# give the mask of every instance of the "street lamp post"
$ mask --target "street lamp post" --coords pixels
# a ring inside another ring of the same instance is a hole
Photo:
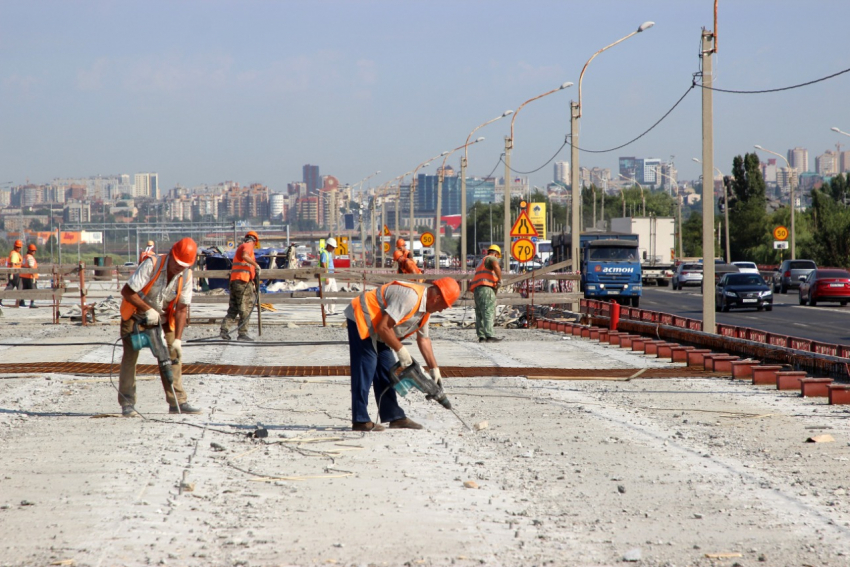
[[[728,214],[729,210],[729,197],[728,188],[726,187],[724,175],[721,170],[715,166],[714,169],[720,176],[724,189],[724,205],[725,241],[726,263],[731,262],[731,258],[729,234],[729,218]],[[696,158],[692,158],[692,160],[698,163],[702,163],[700,159]],[[712,192],[713,190],[713,181],[712,183]]]
[[[438,155],[428,159],[417,166],[413,171],[410,189],[410,224],[409,229],[410,249],[413,250],[413,241],[415,232],[414,229],[414,199],[416,187],[418,170],[422,167],[427,167],[432,161],[449,153],[447,150]]]
[[[646,204],[644,192],[643,187],[640,183],[636,181],[634,174],[630,178],[626,177],[621,174],[617,174],[625,179],[630,180],[633,186],[636,185],[639,187],[641,196],[642,204],[642,216],[646,217]],[[625,200],[623,196],[623,201],[624,215],[625,217]]]
[[[456,151],[460,149],[466,149],[469,145],[483,141],[485,137],[480,137],[471,142],[467,139],[466,143],[446,153],[441,166],[438,172],[438,187],[436,207],[435,224],[435,272],[439,273],[440,269],[441,239],[440,235],[441,223],[442,193],[445,166],[449,156]],[[465,256],[463,256],[463,263],[465,266]],[[466,214],[464,210],[462,217]]]
[[[362,263],[364,268],[366,267],[365,228],[363,216],[363,193],[362,186],[364,182],[380,173],[380,171],[376,171],[376,172],[364,178],[355,185],[359,185],[358,197],[359,203],[359,216],[362,256]],[[350,253],[354,258],[353,249]]]
[[[493,122],[509,115],[513,114],[513,110],[506,110],[503,114],[480,125],[473,129],[468,136],[466,146],[464,149],[464,155],[461,161],[461,261],[462,271],[466,271],[467,241],[467,204],[466,181],[466,170],[468,166],[468,149],[469,142],[475,132],[481,128]]]
[[[754,148],[777,156],[785,161],[789,174],[789,181],[790,203],[791,207],[790,214],[790,255],[792,260],[796,259],[795,234],[795,211],[796,207],[794,185],[795,169],[791,168],[790,164],[784,156],[776,152],[766,149],[759,145],[754,145]]]
[[[682,239],[682,210],[678,184],[677,180],[671,176],[662,172],[659,169],[658,174],[668,178],[671,182],[671,189],[675,188],[678,214],[678,241],[679,257],[683,256]]]
[[[505,267],[510,267],[509,259],[511,252],[510,248],[511,242],[511,218],[510,207],[511,195],[510,180],[511,176],[510,165],[510,152],[513,147],[514,135],[514,122],[520,110],[529,103],[574,85],[572,82],[565,82],[557,88],[532,98],[526,101],[518,107],[511,120],[510,135],[505,138],[505,173],[504,180],[505,184],[504,191],[504,247],[502,251],[502,255],[505,260]]]
[[[578,122],[582,112],[581,100],[583,75],[591,61],[602,52],[653,26],[654,22],[648,21],[640,25],[638,29],[613,43],[597,51],[585,64],[580,75],[578,93],[578,102],[571,102],[571,132],[570,136],[571,152],[571,182],[572,204],[571,241],[571,257],[573,261],[573,271],[577,272],[579,267],[580,221],[581,192],[579,176],[579,133]]]

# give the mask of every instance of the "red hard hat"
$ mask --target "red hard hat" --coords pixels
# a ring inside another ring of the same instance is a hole
[[[186,237],[175,243],[171,249],[170,254],[179,265],[183,267],[189,267],[194,264],[197,256],[197,244],[192,238]]]
[[[394,253],[393,257],[393,261],[397,261],[403,257],[404,253],[400,250],[396,250]]]
[[[31,252],[35,252],[37,249],[36,245],[32,243],[28,245],[28,251]]]
[[[406,245],[405,240],[401,238],[398,238],[396,242],[396,247],[399,248],[404,248]]]
[[[438,287],[448,307],[451,307],[460,295],[460,287],[456,280],[449,277],[445,277],[434,281],[433,284]]]
[[[14,243],[14,248],[21,248],[23,244],[21,240],[15,240]]]

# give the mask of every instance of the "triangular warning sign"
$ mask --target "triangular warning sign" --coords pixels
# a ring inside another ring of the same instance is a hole
[[[511,230],[510,235],[512,237],[538,237],[539,235],[527,213],[525,210],[521,210],[521,211]]]
[[[384,225],[382,235],[385,236],[391,236],[391,233],[387,225]]]

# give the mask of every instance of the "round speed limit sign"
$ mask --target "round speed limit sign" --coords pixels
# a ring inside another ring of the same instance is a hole
[[[434,244],[435,238],[433,233],[429,232],[425,232],[420,235],[420,240],[421,244],[425,247],[430,247]]]
[[[526,262],[531,260],[534,256],[535,246],[533,242],[529,239],[521,238],[512,243],[511,250],[512,257],[519,262]]]
[[[789,235],[788,229],[784,226],[777,226],[773,231],[773,235],[775,240],[783,241],[787,239]]]

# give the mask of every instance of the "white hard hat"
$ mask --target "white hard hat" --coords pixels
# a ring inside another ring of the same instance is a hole
[[[335,239],[333,238],[328,238],[326,241],[326,247],[328,246],[336,248],[337,247],[337,243]]]

